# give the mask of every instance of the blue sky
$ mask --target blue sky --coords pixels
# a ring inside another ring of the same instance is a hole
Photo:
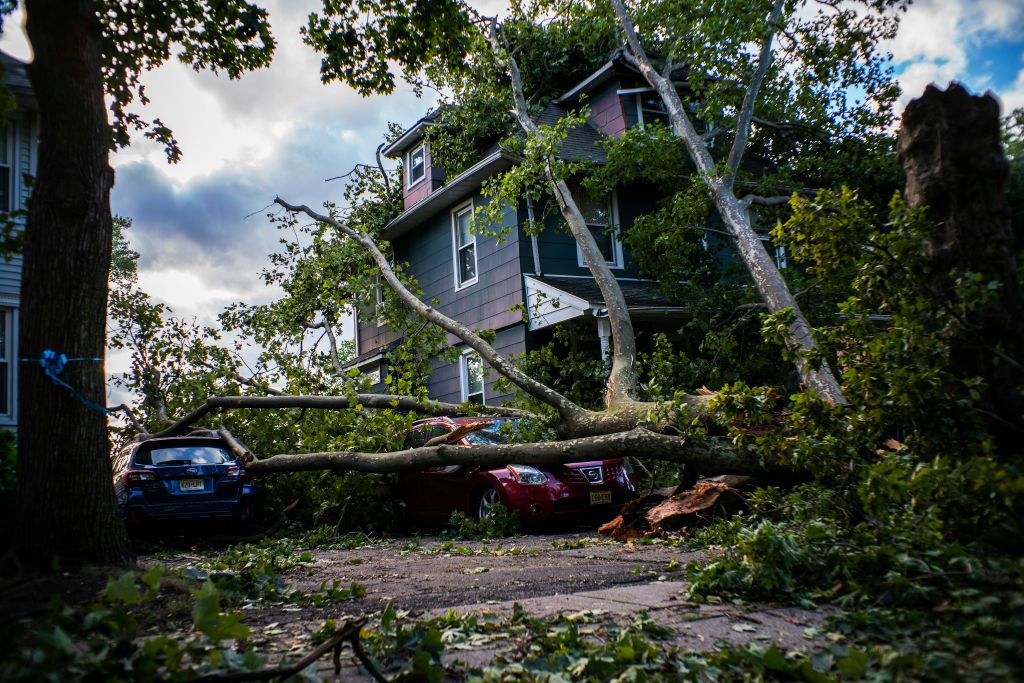
[[[180,313],[209,323],[224,306],[234,301],[264,302],[274,296],[258,276],[268,253],[277,247],[277,236],[261,214],[275,195],[314,206],[340,195],[341,185],[324,181],[370,159],[390,120],[410,125],[433,104],[417,98],[406,88],[388,97],[363,98],[341,85],[323,86],[318,77],[319,58],[298,38],[298,28],[319,0],[274,0],[266,3],[279,46],[273,67],[235,81],[196,72],[173,61],[144,79],[152,102],[145,114],[160,118],[175,130],[185,156],[179,165],[168,166],[158,145],[141,139],[115,156],[116,182],[112,198],[114,211],[134,219],[133,244],[141,254],[141,286]],[[932,81],[943,85],[956,78],[974,92],[996,91],[1006,108],[1024,107],[1024,0],[917,0],[904,18],[898,36],[889,44],[904,92],[902,106]],[[25,60],[30,54],[14,17],[0,40],[0,48]],[[126,357],[111,356],[107,370],[115,372],[126,367]],[[503,5],[501,0],[490,0],[484,10],[492,13]]]

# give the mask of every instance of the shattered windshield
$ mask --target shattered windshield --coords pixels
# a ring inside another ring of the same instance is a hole
[[[465,437],[468,442],[473,445],[498,445],[507,443],[507,438],[501,429],[503,422],[496,422],[484,429],[469,434]]]

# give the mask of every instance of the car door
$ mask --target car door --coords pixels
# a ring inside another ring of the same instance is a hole
[[[467,495],[466,467],[432,467],[412,473],[404,478],[404,498],[410,512],[415,515],[439,518],[446,518],[455,510],[464,508]],[[442,424],[434,424],[422,426],[407,433],[404,442],[406,448],[420,448],[433,438],[448,435],[452,430],[450,426]]]

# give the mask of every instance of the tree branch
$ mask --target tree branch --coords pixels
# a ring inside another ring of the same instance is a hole
[[[341,233],[354,240],[368,252],[385,280],[391,288],[413,312],[459,338],[475,351],[496,371],[528,394],[554,408],[563,417],[574,417],[587,412],[558,392],[532,378],[514,365],[499,353],[478,334],[462,323],[447,316],[431,306],[424,303],[403,284],[373,238],[361,231],[303,205],[290,204],[279,197],[275,197],[274,202],[295,213],[303,213],[315,220],[329,225]]]
[[[276,396],[284,395],[282,391],[276,389],[265,384],[258,382],[253,378],[248,378],[234,371],[228,370],[221,367],[205,361],[199,361],[199,364],[234,380],[242,384],[259,390],[265,393]]]
[[[211,674],[194,679],[197,683],[240,683],[244,681],[260,681],[290,678],[312,664],[329,651],[334,650],[335,675],[340,674],[340,650],[343,643],[348,642],[356,655],[376,680],[385,680],[369,660],[359,644],[359,634],[366,621],[365,617],[353,620],[346,620],[330,638],[293,664],[254,671],[240,671],[218,674]]]
[[[129,421],[138,434],[145,434],[147,433],[144,425],[139,420],[132,408],[127,404],[124,403],[117,406],[107,408],[108,413],[120,412],[124,412]]]
[[[794,356],[794,364],[805,385],[831,403],[846,404],[841,386],[826,362],[814,365],[807,358],[817,356],[818,348],[809,323],[789,290],[788,286],[750,224],[747,208],[737,199],[731,185],[732,177],[724,178],[719,174],[706,142],[696,131],[673,84],[656,71],[640,42],[632,19],[621,0],[611,0],[627,42],[631,58],[650,85],[658,92],[667,108],[674,132],[683,140],[702,180],[707,184],[711,198],[725,226],[732,235],[738,252],[769,310],[774,313],[789,309],[793,312],[793,321],[789,327],[790,336],[799,351]]]
[[[746,91],[736,124],[736,133],[728,156],[727,163],[729,174],[725,179],[726,187],[731,187],[739,167],[749,137],[750,125],[758,95],[771,61],[772,45],[782,11],[784,0],[775,0],[768,21],[767,29],[761,48],[758,61],[758,66],[751,78]]]
[[[176,436],[182,433],[206,415],[217,410],[246,409],[282,409],[293,408],[335,410],[349,409],[358,406],[373,409],[390,409],[426,415],[443,416],[472,415],[466,405],[432,401],[421,401],[411,397],[382,394],[356,394],[353,398],[333,396],[242,396],[210,397],[200,406],[167,428],[151,436],[156,437]],[[488,414],[501,417],[543,419],[537,414],[518,409],[495,406],[488,406]]]
[[[330,358],[335,376],[343,375],[342,364],[338,355],[338,347],[336,338],[331,325],[325,318],[317,323],[310,323],[306,325],[306,329],[323,329],[329,341],[330,351]]]
[[[753,204],[764,206],[776,206],[786,204],[791,200],[792,196],[782,195],[767,197],[756,195],[747,195],[739,199],[741,205],[748,207]]]
[[[635,401],[638,379],[635,367],[636,353],[635,335],[625,300],[618,282],[608,265],[565,181],[554,177],[548,165],[547,175],[562,214],[602,295],[608,314],[611,330],[613,356],[607,383],[606,405],[610,406],[618,402]],[[534,137],[540,136],[538,127],[529,115],[518,65],[503,36],[499,39],[497,23],[494,19],[486,36],[496,56],[505,59],[511,80],[514,105],[512,112],[525,132]]]
[[[246,465],[246,471],[255,474],[323,470],[381,473],[416,471],[425,468],[452,465],[491,467],[502,467],[510,463],[529,465],[552,465],[608,458],[627,454],[633,457],[645,457],[682,463],[707,471],[757,475],[789,471],[780,464],[737,449],[729,439],[703,439],[697,442],[678,437],[662,435],[644,428],[637,428],[627,431],[555,442],[477,446],[470,447],[444,444],[385,453],[335,452],[275,455]]]

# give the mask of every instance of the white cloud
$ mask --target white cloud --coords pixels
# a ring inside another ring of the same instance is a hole
[[[945,87],[951,79],[961,81],[972,90],[981,91],[993,86],[991,76],[986,70],[971,71],[970,57],[978,48],[994,41],[1016,41],[1024,37],[1024,4],[1018,0],[916,0],[902,18],[897,36],[885,46],[892,54],[900,72],[898,78],[903,91],[900,101],[902,106],[921,93],[930,82]]]
[[[1024,68],[1021,68],[1017,75],[1013,84],[1008,88],[1004,88],[999,97],[1002,107],[1003,114],[1007,114],[1012,111],[1019,108],[1024,108]],[[1022,55],[1022,62],[1024,62],[1024,55]]]

